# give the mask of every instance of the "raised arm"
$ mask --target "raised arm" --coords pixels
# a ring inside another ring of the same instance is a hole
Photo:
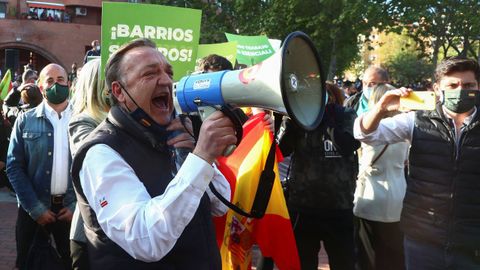
[[[405,88],[401,88],[386,92],[378,102],[374,106],[371,110],[364,114],[362,118],[360,118],[360,127],[363,134],[369,134],[375,131],[378,127],[381,120],[390,112],[394,111],[398,111],[400,104],[400,97],[404,96],[408,96],[412,90]]]

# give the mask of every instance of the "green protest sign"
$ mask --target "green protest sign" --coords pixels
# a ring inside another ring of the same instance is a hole
[[[177,81],[182,77],[194,71],[198,43],[200,35],[201,10],[156,5],[102,2],[102,32],[101,49],[102,67],[104,67],[109,56],[119,48],[123,44],[131,40],[139,38],[146,38],[150,39],[157,44],[158,50],[164,54],[173,68],[174,74],[174,80]]]
[[[244,36],[227,33],[225,33],[228,41],[237,41],[237,62],[249,66],[254,65],[266,59],[272,55],[274,51],[266,36]]]
[[[233,64],[231,66],[235,66],[236,57],[237,53],[237,42],[224,42],[226,43],[210,44],[200,44],[198,47],[196,66],[198,66],[200,60],[205,57],[212,54],[216,54],[224,57]]]

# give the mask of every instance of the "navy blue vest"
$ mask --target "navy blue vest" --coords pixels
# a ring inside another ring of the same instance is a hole
[[[202,269],[206,270],[221,269],[220,255],[217,247],[211,214],[210,203],[208,195],[204,195],[192,220],[187,226],[171,251],[160,261],[151,263],[146,263],[135,259],[107,237],[99,225],[94,212],[89,206],[80,184],[78,175],[87,151],[96,144],[106,144],[119,153],[122,157],[133,169],[140,180],[145,186],[150,195],[154,197],[162,194],[171,180],[174,167],[172,156],[163,143],[156,140],[121,109],[113,106],[107,119],[103,122],[89,135],[84,144],[78,151],[74,159],[72,169],[73,180],[81,213],[85,223],[85,230],[88,241],[88,250],[90,258],[91,269],[111,270],[126,269],[142,270],[147,269],[186,269]]]
[[[460,139],[458,148],[455,143],[454,127],[449,124],[440,106],[435,112],[418,111],[416,115],[409,160],[409,178],[402,213],[401,223],[405,234],[412,238],[448,247],[464,249],[472,251],[480,250],[480,111],[476,115],[474,120],[465,128]]]

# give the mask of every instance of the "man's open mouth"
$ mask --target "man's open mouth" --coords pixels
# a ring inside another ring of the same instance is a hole
[[[152,99],[152,102],[154,106],[160,109],[168,109],[168,107],[169,101],[168,103],[169,95],[167,94],[163,95],[160,95]]]

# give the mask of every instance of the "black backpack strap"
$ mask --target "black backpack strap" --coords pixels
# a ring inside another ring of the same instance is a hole
[[[271,194],[275,178],[274,168],[275,160],[275,155],[276,143],[273,141],[271,146],[269,152],[264,169],[261,174],[258,185],[253,204],[250,213],[245,212],[244,210],[237,206],[233,204],[228,200],[221,195],[215,188],[212,182],[210,182],[209,186],[213,194],[223,203],[228,207],[239,214],[251,218],[260,218],[264,216]]]

